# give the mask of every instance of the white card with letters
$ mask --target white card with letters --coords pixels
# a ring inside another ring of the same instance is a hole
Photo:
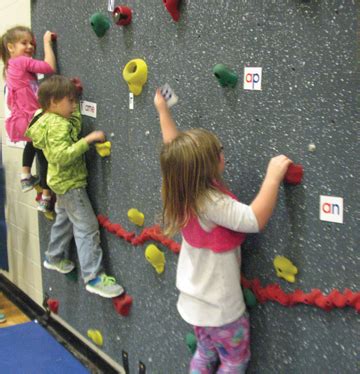
[[[178,97],[167,83],[162,86],[160,90],[162,96],[163,96],[167,103],[167,106],[170,108],[178,102]]]

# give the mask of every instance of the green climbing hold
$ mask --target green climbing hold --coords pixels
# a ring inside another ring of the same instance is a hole
[[[214,66],[213,71],[213,72],[215,76],[218,80],[221,86],[226,87],[226,86],[235,87],[236,83],[237,83],[238,79],[237,75],[223,64],[218,64]]]
[[[257,300],[254,294],[250,289],[246,288],[244,288],[243,292],[246,305],[251,308],[257,305]]]
[[[94,13],[90,18],[90,20],[91,26],[98,37],[100,37],[104,36],[106,32],[110,27],[111,23],[108,17],[101,13]]]
[[[196,350],[197,346],[197,340],[194,334],[192,333],[188,333],[186,336],[186,343],[191,353],[194,354]]]
[[[75,282],[77,282],[78,278],[78,275],[76,269],[74,269],[74,270],[66,274],[65,275],[68,280]]]

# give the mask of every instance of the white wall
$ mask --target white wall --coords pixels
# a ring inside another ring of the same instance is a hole
[[[20,177],[22,157],[22,149],[8,146],[5,141],[4,116],[4,97],[3,93],[4,81],[2,76],[3,64],[0,63],[1,74],[0,115],[0,133],[2,144],[2,152],[3,162],[5,169],[6,191],[6,216],[8,235],[9,272],[3,272],[10,280],[20,288],[37,303],[41,304],[43,299],[43,295],[41,271],[41,263],[39,243],[37,205],[35,202],[35,190],[27,193],[22,193],[20,187]],[[2,34],[9,28],[16,25],[21,25],[30,26],[31,22],[30,0],[1,0],[0,5],[0,33]]]

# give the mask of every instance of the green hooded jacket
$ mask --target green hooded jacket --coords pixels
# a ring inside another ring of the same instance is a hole
[[[90,147],[84,138],[79,139],[79,135],[81,128],[81,116],[79,110],[72,114],[71,118],[67,119],[56,114],[45,112],[30,126],[26,132],[26,136],[32,139],[34,147],[42,150],[48,162],[47,183],[52,190],[57,194],[64,194],[71,189],[80,188],[87,186],[87,171],[84,154]],[[41,113],[41,109],[34,114],[36,116]]]

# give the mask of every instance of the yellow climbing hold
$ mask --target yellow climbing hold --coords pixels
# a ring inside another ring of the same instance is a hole
[[[49,220],[53,221],[55,218],[55,212],[53,211],[47,211],[49,212],[44,212],[44,216]]]
[[[105,141],[107,142],[100,143],[96,143],[95,145],[97,153],[102,157],[105,157],[110,155],[111,151],[111,142],[109,141]]]
[[[142,91],[143,87],[147,80],[148,70],[147,64],[144,60],[140,59],[133,59],[127,63],[123,71],[123,79],[127,82],[129,90],[136,96],[140,95]]]
[[[160,274],[164,272],[165,264],[165,256],[163,252],[159,250],[159,248],[153,244],[151,244],[146,247],[145,254],[146,259],[148,260],[155,269],[158,274]]]
[[[295,281],[295,276],[298,272],[297,268],[290,260],[283,256],[276,256],[273,262],[276,271],[276,275],[279,277],[284,279],[289,282],[294,283]]]
[[[88,337],[93,341],[96,345],[101,346],[103,345],[103,339],[102,335],[99,330],[91,329],[90,328],[87,332]]]
[[[131,208],[128,212],[128,216],[129,220],[138,226],[142,226],[144,223],[144,214],[136,209],[135,208]]]

